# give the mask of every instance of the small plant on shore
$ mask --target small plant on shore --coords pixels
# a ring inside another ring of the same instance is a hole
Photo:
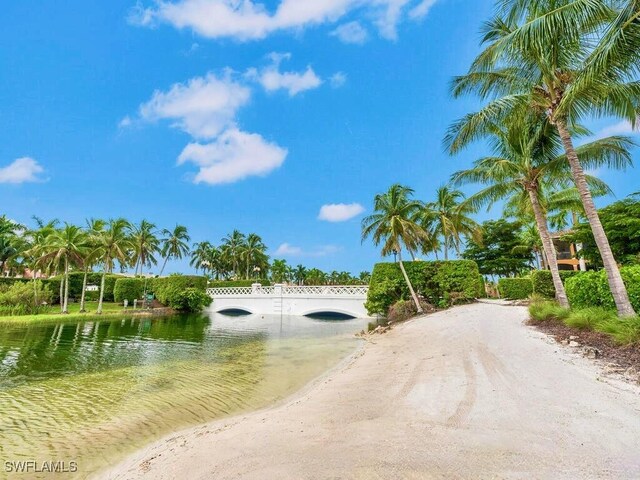
[[[640,344],[640,316],[622,319],[618,318],[615,315],[607,319],[598,323],[595,329],[611,336],[616,343],[623,345]]]
[[[529,311],[532,320],[536,322],[555,321],[559,320],[561,321],[565,319],[569,316],[570,310],[562,307],[554,301],[543,301],[533,301],[529,307]]]
[[[568,317],[564,321],[567,326],[583,330],[596,330],[600,323],[612,321],[620,322],[620,321],[614,311],[605,309],[601,307],[587,307],[589,308],[580,309],[571,311]]]

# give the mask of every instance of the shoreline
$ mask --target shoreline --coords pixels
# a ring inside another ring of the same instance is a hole
[[[151,317],[177,314],[176,310],[168,308],[145,310],[112,310],[104,311],[101,315],[93,312],[61,314],[63,313],[52,313],[32,315],[6,316],[0,317],[0,325],[6,324],[21,325],[48,323],[63,321],[66,322],[77,322],[88,318],[92,320],[103,318],[117,317],[121,316],[134,317]]]
[[[640,421],[640,389],[619,385],[615,379],[601,382],[600,366],[566,352],[544,334],[524,325],[527,309],[477,303],[410,320],[385,334],[368,339],[349,357],[284,400],[260,410],[218,420],[172,433],[136,452],[118,464],[94,474],[90,478],[123,479],[146,478],[314,478],[322,471],[322,477],[359,478],[411,478],[474,477],[480,473],[507,478],[535,475],[569,478],[632,478],[640,467],[640,456],[633,452],[638,432],[632,427]]]

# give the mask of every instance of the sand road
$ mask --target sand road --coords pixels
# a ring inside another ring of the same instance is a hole
[[[478,303],[415,319],[382,336],[374,336],[357,355],[282,405],[179,432],[145,448],[101,476],[112,479],[425,479],[501,479],[505,478],[546,479],[640,478],[640,388],[601,377],[599,367],[523,324],[527,314],[525,308]]]

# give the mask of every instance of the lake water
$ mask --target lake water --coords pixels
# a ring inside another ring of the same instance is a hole
[[[94,319],[82,322],[22,325],[0,324],[0,464],[4,473],[4,462],[22,460],[78,462],[78,473],[74,476],[82,478],[120,460],[136,449],[175,430],[225,416],[266,406],[284,398],[333,366],[356,349],[358,342],[354,334],[367,326],[367,320],[316,320],[304,317],[258,316],[234,317],[212,314],[146,319]]]

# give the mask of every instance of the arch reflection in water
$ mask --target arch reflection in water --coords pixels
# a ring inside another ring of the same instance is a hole
[[[307,318],[253,315],[237,316],[210,314],[148,319],[115,319],[93,318],[86,322],[0,326],[0,439],[0,457],[7,459],[78,459],[81,477],[121,458],[135,449],[174,430],[245,410],[255,409],[283,398],[336,363],[355,348],[356,340],[352,335],[366,324],[365,320],[329,322]]]

